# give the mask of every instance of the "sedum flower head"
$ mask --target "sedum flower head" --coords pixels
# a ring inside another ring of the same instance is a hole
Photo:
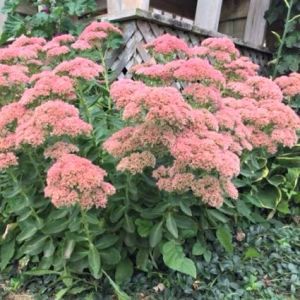
[[[65,154],[56,161],[48,171],[47,176],[47,185],[45,189],[45,196],[51,198],[51,202],[57,207],[68,207],[77,204],[84,209],[88,209],[94,206],[97,207],[105,207],[107,203],[107,197],[113,195],[115,192],[115,188],[110,184],[104,181],[105,171],[88,160],[73,154]]]

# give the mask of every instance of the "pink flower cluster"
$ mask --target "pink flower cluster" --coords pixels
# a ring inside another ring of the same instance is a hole
[[[32,60],[38,60],[39,56],[43,49],[43,47],[46,43],[46,39],[35,37],[27,37],[23,35],[17,39],[6,48],[0,48],[0,61],[10,64],[19,63],[24,63],[26,64]]]
[[[36,73],[32,79],[31,79],[34,83],[33,87],[29,88],[25,90],[20,100],[20,103],[27,106],[35,104],[35,102],[41,103],[41,102],[50,98],[60,98],[66,100],[72,100],[76,99],[76,97],[74,85],[74,81],[70,77],[66,76],[61,76],[57,75],[53,72],[43,72],[37,76]]]
[[[197,46],[190,49],[190,56],[199,56],[203,58],[207,57],[213,60],[213,61],[217,61],[220,64],[229,63],[233,60],[239,57],[240,55],[239,51],[236,48],[234,44],[230,39],[226,38],[207,38],[202,42],[200,46]]]
[[[79,50],[86,50],[91,49],[97,45],[101,45],[107,38],[111,33],[115,34],[122,35],[122,32],[115,26],[109,23],[105,22],[92,22],[91,24],[87,26],[79,36],[77,40],[72,44],[72,48]]]
[[[24,66],[20,65],[10,65],[0,64],[0,86],[2,87],[6,87],[6,88],[11,86],[20,84],[25,84],[29,82],[29,78],[27,74],[28,72],[28,68]]]
[[[103,66],[99,65],[88,59],[80,57],[76,57],[75,59],[67,61],[65,61],[59,64],[54,70],[55,73],[59,74],[63,74],[76,78],[82,78],[86,80],[90,80],[98,76],[102,71],[103,73]]]
[[[48,147],[44,152],[44,154],[45,158],[58,159],[62,156],[66,154],[74,153],[79,152],[79,148],[76,145],[65,142],[59,141],[61,142],[56,142],[56,143]]]
[[[66,34],[58,36],[55,37],[45,45],[44,46],[42,50],[45,52],[48,58],[51,58],[59,56],[66,54],[70,52],[69,44],[73,42],[74,42],[75,39],[76,38],[69,34]]]
[[[12,166],[16,166],[18,164],[17,159],[17,158],[14,153],[10,152],[6,152],[8,153],[0,153],[0,171],[2,171]]]
[[[107,203],[107,196],[113,195],[115,192],[115,188],[110,184],[104,181],[104,176],[107,175],[105,171],[87,159],[71,154],[65,154],[58,159],[48,171],[47,178],[47,185],[45,189],[45,196],[51,198],[51,202],[57,207],[67,207],[79,204],[82,208],[87,209],[91,208],[92,206],[99,207],[105,207]]]
[[[75,137],[81,135],[88,135],[92,129],[91,125],[80,119],[78,109],[74,106],[66,103],[60,100],[53,100],[51,101],[47,101],[28,113],[24,118],[19,121],[19,125],[16,129],[16,140],[17,146],[24,144],[28,144],[37,147],[44,143],[48,136],[66,136]]]
[[[147,48],[153,51],[158,54],[165,54],[163,55],[170,54],[179,53],[188,54],[189,52],[189,48],[187,44],[182,40],[176,37],[169,34],[164,34],[146,45],[146,49]]]
[[[208,205],[220,208],[226,196],[237,200],[238,192],[231,180],[240,173],[240,157],[244,150],[250,151],[255,148],[262,148],[274,154],[281,145],[291,147],[297,143],[297,131],[300,127],[300,120],[294,111],[282,102],[283,96],[280,86],[288,87],[292,80],[296,82],[297,75],[291,75],[287,82],[283,79],[275,81],[257,75],[258,66],[245,57],[241,57],[233,42],[225,38],[210,38],[203,41],[199,47],[188,48],[185,42],[169,35],[164,35],[145,46],[154,54],[154,62],[133,66],[132,71],[136,80],[125,79],[115,82],[111,87],[111,95],[117,109],[122,110],[123,119],[128,120],[130,125],[113,134],[104,144],[104,149],[120,160],[117,170],[140,174],[147,166],[153,168],[153,176],[157,181],[157,186],[162,190],[180,193],[190,191]]]
[[[293,73],[292,73],[288,76],[282,76],[275,79],[275,83],[280,87],[284,95],[292,97],[297,95],[300,94],[300,74],[295,72]]]
[[[77,100],[77,86],[100,76],[104,70],[102,66],[89,59],[79,56],[70,60],[63,60],[67,57],[61,55],[73,52],[71,45],[84,41],[92,47],[96,41],[96,36],[101,35],[106,38],[113,32],[120,34],[119,30],[113,25],[103,22],[92,22],[77,39],[69,34],[57,36],[48,42],[41,38],[29,38],[22,35],[6,48],[0,49],[0,76],[1,93],[14,93],[14,97],[7,102],[15,101],[0,108],[0,167],[1,171],[18,164],[18,155],[30,147],[39,150],[44,150],[44,158],[50,158],[54,163],[48,173],[45,195],[51,198],[54,205],[58,207],[78,204],[86,210],[92,206],[105,207],[108,197],[116,191],[112,185],[104,181],[105,171],[88,160],[70,153],[80,152],[76,144],[78,136],[91,134],[92,126],[81,119],[79,110],[75,107]],[[148,163],[153,167],[150,156],[145,155],[141,159],[148,159]],[[75,105],[67,103],[72,101]]]

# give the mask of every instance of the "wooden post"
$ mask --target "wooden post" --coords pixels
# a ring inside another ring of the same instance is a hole
[[[2,33],[4,24],[6,19],[6,15],[4,13],[0,12],[0,33]],[[4,5],[5,0],[0,0],[0,9],[1,11]]]
[[[108,14],[114,14],[119,13],[123,11],[129,10],[140,9],[147,10],[148,12],[149,8],[150,0],[107,0],[107,8]]]
[[[195,17],[194,24],[200,28],[212,31],[217,31],[218,29],[219,22],[222,5],[222,0],[198,0],[197,4],[196,13]]]
[[[255,46],[262,46],[264,42],[265,36],[266,25],[266,21],[264,17],[265,13],[268,9],[270,5],[270,0],[251,0],[250,3],[247,19],[244,37],[244,41],[249,43]]]

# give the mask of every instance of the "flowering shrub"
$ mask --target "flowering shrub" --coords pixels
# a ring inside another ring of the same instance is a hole
[[[245,173],[240,159],[252,153],[251,164],[261,165],[261,157],[253,155],[256,151],[275,153],[283,146],[292,147],[297,141],[296,131],[300,125],[299,118],[282,100],[281,84],[257,75],[258,67],[247,58],[241,56],[231,41],[226,39],[207,39],[199,46],[190,49],[183,41],[169,35],[162,36],[146,46],[153,55],[153,61],[132,68],[134,78],[116,81],[109,87],[109,73],[105,64],[105,53],[119,45],[121,32],[112,24],[94,21],[77,37],[65,35],[55,37],[50,41],[22,36],[6,48],[0,49],[0,56],[7,88],[3,89],[5,103],[0,112],[0,129],[1,211],[0,228],[2,235],[0,269],[7,271],[13,268],[12,260],[19,261],[18,272],[30,275],[53,275],[59,278],[65,286],[59,295],[76,293],[80,287],[87,291],[86,281],[97,287],[103,274],[111,282],[123,283],[130,280],[135,268],[146,271],[159,268],[162,261],[171,269],[196,277],[198,273],[192,256],[203,255],[208,263],[212,253],[206,242],[215,235],[226,251],[233,252],[231,232],[235,226],[234,221],[245,211],[244,202],[238,199],[237,176]],[[17,76],[10,79],[5,70],[19,72],[20,80],[15,88]]]
[[[240,173],[240,157],[243,151],[261,148],[270,153],[275,153],[280,146],[292,147],[298,140],[296,131],[300,125],[300,119],[291,108],[282,103],[283,95],[279,85],[287,96],[287,86],[294,86],[298,74],[289,76],[290,83],[285,83],[283,78],[279,78],[274,82],[257,74],[258,67],[247,58],[241,57],[231,40],[208,38],[198,47],[190,48],[181,40],[167,34],[147,45],[158,62],[134,66],[133,71],[136,80],[125,79],[115,82],[111,88],[111,95],[118,109],[123,110],[123,118],[130,124],[116,133],[104,143],[104,148],[112,155],[121,159],[116,169],[133,173],[141,173],[146,167],[154,168],[153,176],[157,181],[158,188],[170,192],[185,192],[190,191],[204,202],[214,207],[221,207],[225,197],[238,198],[238,192],[231,180]]]
[[[104,22],[92,22],[78,38],[68,34],[55,37],[51,40],[21,36],[7,47],[0,49],[0,89],[1,93],[0,130],[1,208],[0,228],[2,236],[1,245],[1,270],[6,269],[12,259],[28,259],[26,265],[29,270],[34,266],[33,262],[38,256],[39,267],[45,272],[52,268],[62,271],[64,262],[56,264],[54,257],[61,251],[69,251],[68,257],[72,255],[75,239],[69,235],[77,229],[83,237],[82,246],[87,249],[87,265],[94,276],[98,278],[100,271],[100,263],[97,250],[91,238],[88,211],[96,206],[98,215],[107,204],[107,198],[115,193],[115,187],[106,181],[107,173],[101,167],[100,156],[95,157],[86,151],[92,144],[97,152],[101,138],[95,134],[97,123],[95,115],[98,111],[107,112],[111,105],[105,88],[106,76],[104,52],[119,44],[121,33],[117,27]],[[95,55],[100,53],[99,61],[94,59]],[[66,244],[61,242],[62,238],[67,240]]]

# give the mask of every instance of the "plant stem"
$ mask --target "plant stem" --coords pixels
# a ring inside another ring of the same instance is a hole
[[[87,219],[86,211],[85,210],[81,208],[81,214],[82,218],[81,218],[83,226],[84,226],[84,230],[90,246],[92,243],[92,239],[90,233],[88,224]]]
[[[105,87],[108,93],[109,93],[109,82],[107,70],[106,63],[105,64],[106,51],[104,54],[103,51],[100,47],[99,49],[99,52],[101,63],[104,69],[103,73],[105,85]],[[109,96],[107,97],[108,103],[108,109],[111,110],[112,108],[111,98]]]
[[[90,113],[87,105],[83,96],[83,93],[81,87],[79,90],[79,97],[80,105],[83,109],[84,119],[85,117],[86,121],[88,121],[89,124],[93,126],[92,119],[92,117]]]
[[[272,78],[274,78],[276,77],[278,72],[279,60],[281,59],[283,48],[285,44],[287,34],[290,21],[290,17],[292,10],[294,2],[294,0],[291,0],[291,1],[288,7],[287,5],[288,10],[287,15],[285,22],[284,31],[281,40],[280,45],[278,49],[275,61],[277,61],[276,62],[273,73]]]
[[[35,161],[33,157],[32,158],[32,153],[29,151],[28,150],[27,154],[32,165],[33,165],[34,169],[36,172],[39,179],[41,183],[43,188],[44,188],[44,181],[40,173],[38,166]]]
[[[40,221],[40,219],[37,214],[33,207],[30,204],[30,199],[26,193],[23,189],[21,184],[19,182],[17,178],[13,173],[11,170],[7,169],[7,174],[9,174],[12,180],[15,184],[16,185],[20,188],[20,193],[28,205],[32,213],[37,220],[39,223]]]

